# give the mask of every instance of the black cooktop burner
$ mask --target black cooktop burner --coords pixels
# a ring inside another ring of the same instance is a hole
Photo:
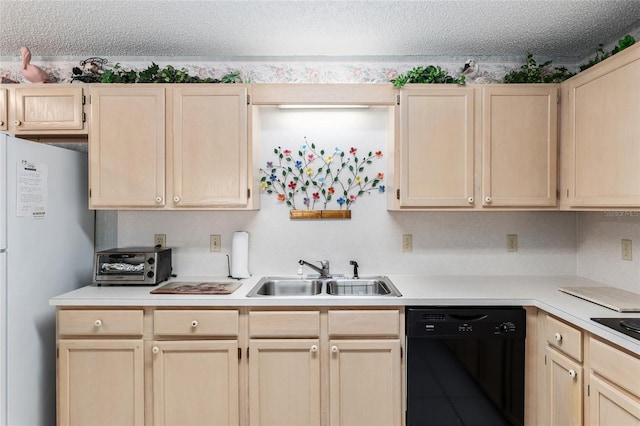
[[[636,339],[640,340],[640,318],[592,318],[590,319],[606,326],[624,334],[632,337]]]

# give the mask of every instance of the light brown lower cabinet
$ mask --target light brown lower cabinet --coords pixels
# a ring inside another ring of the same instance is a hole
[[[364,425],[373,426],[400,425],[402,421],[401,386],[401,376],[400,341],[396,339],[377,339],[375,340],[331,340],[329,368],[330,420],[330,425]]]
[[[640,357],[635,356],[591,336],[587,342],[589,358],[589,373],[587,387],[586,403],[590,426],[640,426]]]
[[[65,339],[58,342],[58,426],[70,425],[121,426],[135,425],[142,426],[144,421],[144,364],[143,341],[138,339],[132,340]]]
[[[549,419],[549,426],[578,426],[583,424],[583,406],[582,401],[583,379],[582,365],[552,348],[547,348],[546,355],[546,375],[547,379],[546,384]]]
[[[320,394],[321,393],[319,339],[252,339],[249,343],[249,425],[321,425]]]

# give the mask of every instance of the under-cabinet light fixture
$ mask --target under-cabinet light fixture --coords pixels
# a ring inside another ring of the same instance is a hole
[[[298,105],[290,104],[284,104],[282,105],[278,105],[278,109],[367,109],[370,107],[367,105],[349,105],[329,104],[325,105],[319,104],[302,104]]]

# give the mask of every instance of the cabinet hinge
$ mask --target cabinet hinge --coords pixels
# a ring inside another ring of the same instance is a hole
[[[86,122],[86,114],[84,111],[82,114],[82,121],[83,123]]]
[[[56,348],[56,359],[60,358],[59,357],[59,348]]]
[[[240,346],[238,349],[238,359],[240,360],[242,357],[242,352]]]
[[[403,359],[403,349],[404,348],[400,347],[400,358]]]
[[[250,96],[251,95],[247,94],[247,105],[250,105]]]
[[[397,102],[396,100],[398,106],[399,104],[400,106],[400,96],[398,93],[397,98]]]
[[[545,354],[544,359],[544,365],[547,365],[547,357]]]
[[[587,396],[590,397],[590,385],[587,385]]]
[[[397,201],[398,200],[400,200],[400,189],[397,189],[396,194]]]
[[[250,199],[251,197],[251,189],[249,188],[247,188],[247,199]]]
[[[89,95],[88,98],[88,103],[91,104],[91,95]]]
[[[567,189],[566,192],[566,197],[569,198],[569,189]]]
[[[247,347],[246,354],[247,359],[249,359],[250,356],[249,347]]]
[[[89,188],[89,199],[91,197],[92,193],[91,188]]]
[[[559,96],[556,96],[557,104],[560,104],[561,102],[561,100]]]
[[[82,105],[85,105],[86,103],[86,97],[84,94],[82,97]]]

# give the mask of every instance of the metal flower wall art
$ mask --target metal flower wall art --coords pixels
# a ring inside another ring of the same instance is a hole
[[[318,147],[313,143],[309,144],[306,139],[296,152],[279,147],[274,149],[275,161],[266,161],[266,169],[260,169],[262,191],[271,194],[275,194],[278,200],[294,210],[326,210],[332,205],[337,205],[338,210],[349,210],[360,196],[373,191],[383,193],[386,187],[381,184],[385,178],[383,172],[365,173],[365,169],[383,156],[381,151],[370,151],[364,155],[359,154],[358,148],[352,147],[346,152],[338,147],[328,151]]]

